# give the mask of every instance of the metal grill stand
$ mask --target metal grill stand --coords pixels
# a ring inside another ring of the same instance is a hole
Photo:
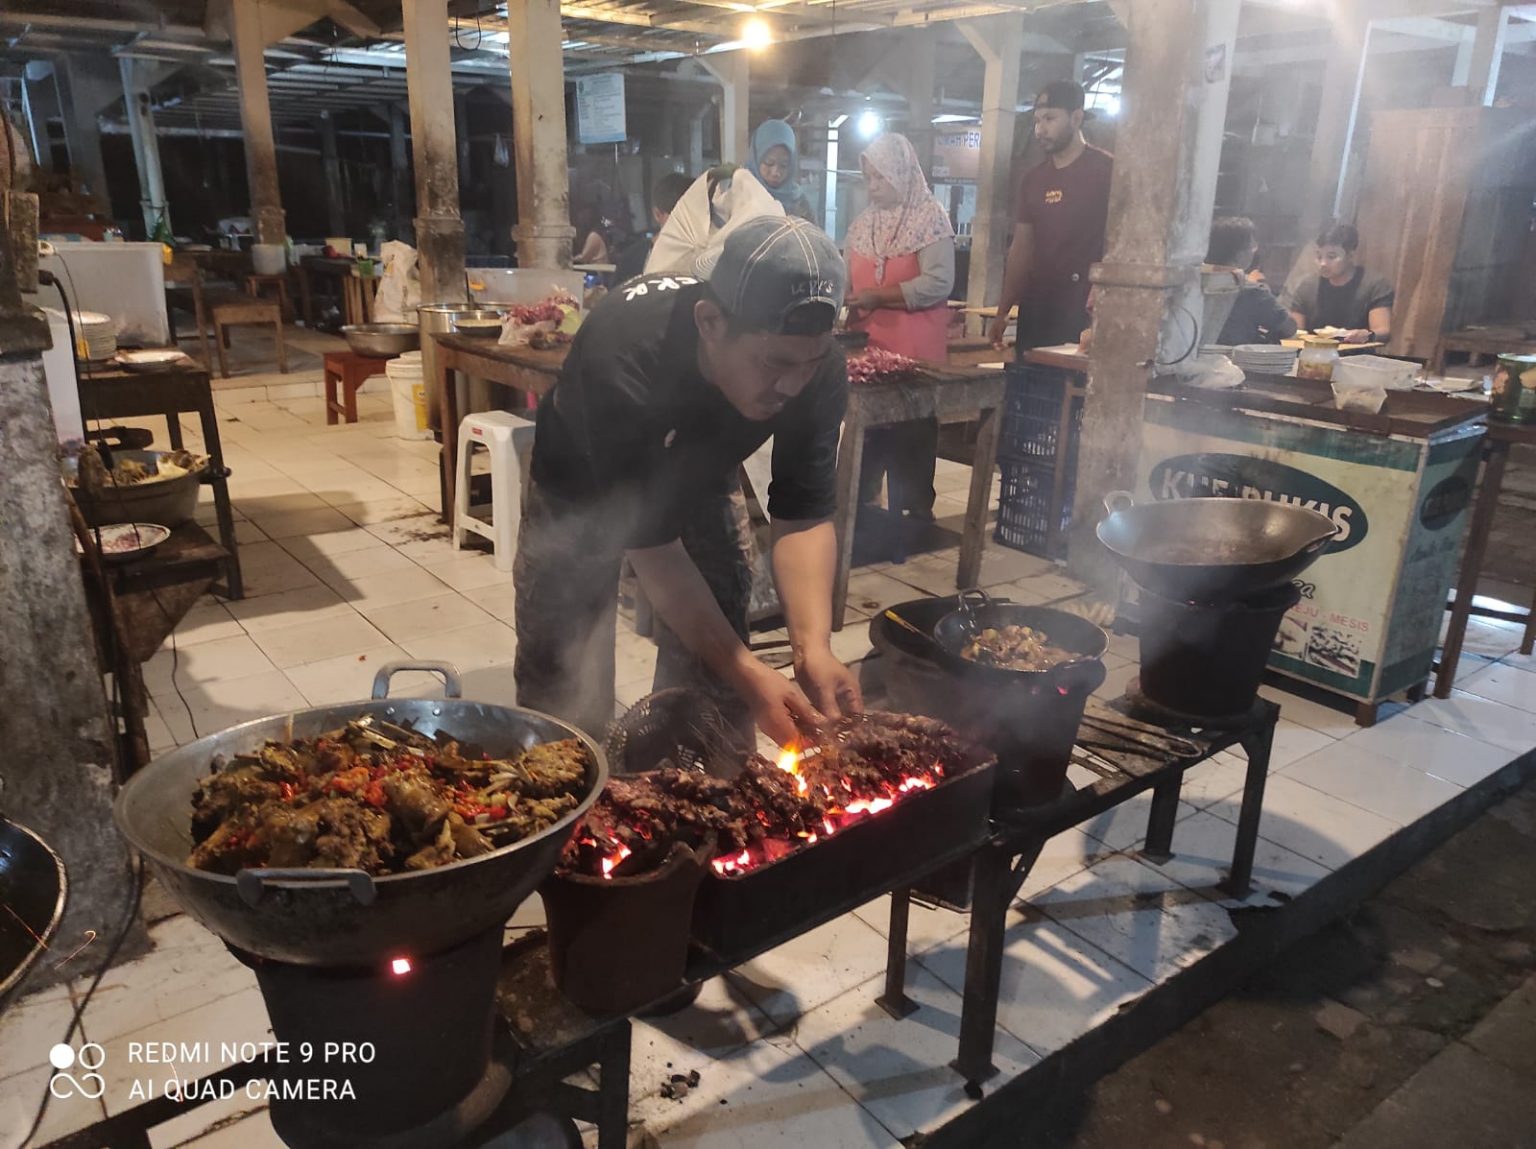
[[[1110,810],[1150,788],[1152,800],[1143,856],[1158,863],[1171,857],[1173,830],[1185,771],[1236,745],[1244,751],[1248,764],[1231,869],[1222,887],[1231,897],[1245,897],[1251,887],[1252,867],[1279,706],[1260,698],[1242,724],[1219,730],[1162,726],[1167,737],[1190,741],[1198,753],[1172,757],[1151,738],[1138,748],[1128,738],[1121,749],[1085,748],[1081,734],[1073,760],[1100,775],[1096,782],[1045,805],[995,813],[993,834],[972,859],[972,901],[958,1058],[951,1064],[973,1088],[997,1073],[992,1058],[999,1000],[1007,911],[1049,838]],[[913,1009],[904,992],[911,887],[892,893],[886,987],[879,1003],[894,1016],[903,1017]],[[1134,697],[1124,696],[1106,706],[1091,704],[1085,717],[1111,722],[1145,718]]]

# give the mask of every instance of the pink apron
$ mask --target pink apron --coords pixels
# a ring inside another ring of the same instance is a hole
[[[850,326],[854,329],[868,331],[870,345],[921,360],[943,364],[947,357],[948,306],[941,305],[913,312],[892,308],[879,308]],[[899,284],[918,277],[921,271],[918,254],[913,252],[885,260],[884,283],[876,283],[876,261],[851,249],[847,256],[850,273],[850,297],[861,290]]]

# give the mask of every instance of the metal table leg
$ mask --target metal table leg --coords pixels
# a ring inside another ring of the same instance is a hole
[[[958,1057],[951,1064],[972,1088],[998,1073],[992,1061],[1004,950],[1007,910],[1046,841],[1040,839],[1019,853],[1018,861],[1011,864],[1012,847],[997,845],[984,846],[974,858],[974,892],[967,954]]]
[[[1145,844],[1143,852],[1151,861],[1165,862],[1171,855],[1171,841],[1178,808],[1183,774],[1179,772],[1152,790],[1152,799]]]
[[[855,527],[859,502],[858,486],[867,427],[865,414],[858,396],[851,396],[838,455],[836,484],[838,494],[835,518],[838,551],[834,575],[832,629],[840,632],[845,622],[847,592],[853,553]]]
[[[877,999],[877,1004],[895,1019],[906,1018],[918,1008],[905,994],[905,981],[911,890],[903,888],[892,892],[888,934],[888,948],[886,977],[884,993]]]
[[[600,1074],[598,1132],[598,1149],[626,1149],[628,1132],[629,1086],[631,1051],[631,1026],[626,1022],[604,1040],[599,1069]]]
[[[1231,869],[1228,877],[1222,886],[1230,896],[1243,898],[1251,891],[1251,877],[1276,724],[1273,719],[1246,737],[1240,742],[1248,760],[1248,764]]]

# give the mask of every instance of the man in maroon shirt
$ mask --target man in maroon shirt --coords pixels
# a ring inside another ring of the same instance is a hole
[[[1020,185],[1016,208],[1016,224],[1006,261],[998,314],[988,331],[994,346],[1001,348],[1012,307],[1019,305],[1017,349],[1077,342],[1088,323],[1089,266],[1103,258],[1113,156],[1087,144],[1082,132],[1086,94],[1080,84],[1056,80],[1038,94],[1033,111],[1035,137],[1048,158],[1026,173]]]

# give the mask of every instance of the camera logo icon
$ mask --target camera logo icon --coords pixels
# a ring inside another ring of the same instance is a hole
[[[56,1071],[50,1079],[49,1090],[53,1097],[60,1100],[75,1096],[97,1101],[103,1096],[106,1086],[105,1079],[98,1071],[105,1063],[105,1049],[97,1043],[86,1042],[78,1050],[65,1043],[54,1044],[49,1053],[49,1062]]]

